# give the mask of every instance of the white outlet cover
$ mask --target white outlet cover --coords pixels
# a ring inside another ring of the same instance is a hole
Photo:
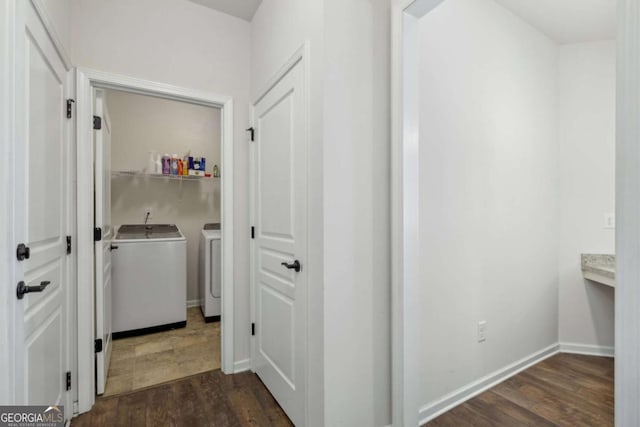
[[[615,213],[605,213],[604,216],[604,228],[607,229],[615,229]]]
[[[486,332],[487,322],[485,321],[479,321],[477,325],[477,341],[480,343],[486,341]]]

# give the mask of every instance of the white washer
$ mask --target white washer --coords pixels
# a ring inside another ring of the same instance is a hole
[[[206,224],[201,235],[199,254],[199,284],[201,303],[201,310],[206,322],[216,321],[220,320],[221,310],[221,233],[219,224]]]
[[[175,225],[163,224],[151,224],[149,225],[122,225],[112,241],[112,276],[113,284],[112,307],[113,331],[115,338],[186,326],[186,238]]]

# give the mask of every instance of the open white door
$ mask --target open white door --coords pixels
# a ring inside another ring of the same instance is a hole
[[[16,276],[19,281],[16,291],[11,297],[17,299],[15,314],[15,351],[13,359],[15,374],[15,404],[46,405],[64,405],[66,418],[71,418],[73,412],[71,394],[71,365],[69,357],[69,337],[68,322],[70,311],[68,298],[71,286],[70,261],[67,236],[72,234],[69,227],[72,174],[71,163],[71,138],[66,111],[66,98],[70,96],[67,71],[31,2],[27,1],[16,1],[15,52],[16,57],[15,80],[15,172],[20,178],[15,180],[14,223],[17,250],[14,256]]]
[[[95,223],[96,231],[95,254],[95,275],[96,321],[96,390],[97,394],[103,394],[105,390],[111,353],[112,327],[111,243],[113,232],[111,222],[111,126],[104,91],[96,88],[94,111],[95,115],[94,124],[95,156]]]
[[[254,199],[255,238],[253,260],[255,323],[255,340],[253,344],[253,368],[295,425],[304,425],[306,409],[307,287],[307,274],[304,263],[307,258],[307,147],[303,62],[299,61],[254,106],[253,112],[256,135],[254,149]]]

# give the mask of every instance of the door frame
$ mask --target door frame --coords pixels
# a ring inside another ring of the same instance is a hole
[[[310,80],[309,76],[310,68],[310,44],[307,40],[280,68],[257,93],[250,105],[250,125],[255,128],[255,105],[299,62],[303,69],[304,110],[307,149],[307,165],[311,165],[311,146],[309,113],[310,109]],[[305,390],[303,390],[305,402],[305,425],[310,425],[311,402],[312,403],[310,380],[311,380],[309,348],[309,343],[312,339],[309,321],[312,295],[309,288],[312,282],[311,272],[313,268],[308,266],[311,262],[311,239],[307,236],[307,261],[305,267],[308,271],[307,276],[307,298],[304,302],[306,306],[307,324],[305,352]],[[255,199],[256,191],[255,187],[256,169],[255,146],[254,142],[250,141],[249,158],[249,199],[250,221],[253,226],[256,222],[255,209]],[[256,323],[256,308],[255,303],[256,289],[254,268],[256,261],[255,253],[256,247],[255,239],[250,239],[250,286],[249,290],[250,308],[250,323]],[[312,218],[310,185],[312,180],[307,169],[307,235]],[[250,358],[251,370],[255,373],[255,362],[256,340],[253,334],[250,338]]]
[[[123,75],[79,67],[76,71],[77,151],[77,223],[78,283],[92,285],[78,287],[77,321],[78,335],[78,413],[89,411],[95,402],[95,389],[94,342],[95,338],[94,275],[94,243],[93,239],[94,215],[93,193],[94,189],[93,164],[94,155],[92,118],[93,114],[93,88],[112,89],[217,108],[221,109],[222,119],[222,140],[221,144],[223,171],[221,175],[221,230],[223,238],[222,282],[221,369],[226,374],[234,373],[234,256],[233,161],[233,114],[234,105],[232,97]]]
[[[445,0],[394,0],[392,6],[391,120],[392,126],[392,342],[392,417],[394,426],[419,425],[419,379],[415,375],[420,366],[417,357],[417,344],[419,340],[420,308],[417,297],[419,292],[418,250],[417,181],[418,176],[419,110],[417,92],[418,76],[417,57],[405,54],[416,50],[418,41],[418,20]],[[640,353],[640,288],[640,225],[640,125],[636,115],[640,108],[640,53],[637,40],[640,29],[640,7],[635,0],[618,0],[617,44],[616,207],[616,244],[615,339],[615,426],[640,425],[640,391],[634,378],[640,378],[640,367],[637,363]]]

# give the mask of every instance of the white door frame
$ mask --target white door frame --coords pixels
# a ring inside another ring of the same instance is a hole
[[[420,372],[418,356],[420,308],[418,304],[419,287],[418,252],[418,158],[417,154],[419,139],[418,72],[417,55],[407,55],[418,50],[418,20],[445,0],[394,0],[392,7],[392,61],[391,68],[392,106],[392,392],[393,426],[419,425],[419,390],[420,380],[414,373]],[[617,110],[616,221],[616,244],[617,264],[615,300],[615,426],[640,425],[640,388],[637,380],[640,376],[640,333],[640,258],[640,122],[637,117],[640,106],[640,47],[638,41],[640,30],[640,6],[636,0],[618,0]]]
[[[309,135],[310,119],[309,121],[310,71],[310,45],[308,40],[294,53],[257,93],[251,104],[250,119],[251,126],[255,127],[255,105],[299,62],[303,68],[304,81],[303,88],[305,94],[304,101],[306,128],[307,156],[311,155],[311,143]],[[309,342],[312,338],[309,322],[312,293],[309,288],[312,282],[311,273],[307,275],[307,300],[303,302],[306,306],[307,320],[307,338],[305,358],[305,386],[304,395],[306,412],[305,413],[305,425],[310,425],[310,407],[312,403],[310,382],[311,378],[310,371]],[[253,226],[256,222],[255,209],[255,169],[255,145],[251,142],[250,148],[249,173],[250,221]],[[250,245],[250,322],[255,324],[256,318],[255,296],[256,290],[254,267],[256,262],[255,255],[255,240],[251,238]],[[310,201],[311,197],[309,188],[311,180],[308,176],[307,191],[307,227],[311,227],[312,211]],[[250,336],[251,341],[250,350],[251,371],[255,372],[255,360],[256,343],[255,336]],[[304,267],[313,272],[313,267],[309,268],[312,259],[311,255],[310,238],[307,238],[307,263]],[[308,166],[313,159],[308,158]]]
[[[88,69],[79,68],[76,72],[77,92],[76,106],[77,116],[77,189],[78,205],[77,214],[78,230],[77,234],[78,272],[78,323],[78,408],[80,413],[90,410],[95,400],[94,343],[95,335],[93,230],[94,218],[93,193],[94,189],[93,164],[93,130],[92,126],[93,106],[92,98],[94,87],[119,90],[218,108],[222,109],[222,134],[221,209],[221,229],[223,242],[222,283],[222,353],[221,369],[225,373],[234,373],[234,292],[233,279],[234,275],[233,250],[234,245],[233,222],[233,101],[232,97],[121,75]]]

